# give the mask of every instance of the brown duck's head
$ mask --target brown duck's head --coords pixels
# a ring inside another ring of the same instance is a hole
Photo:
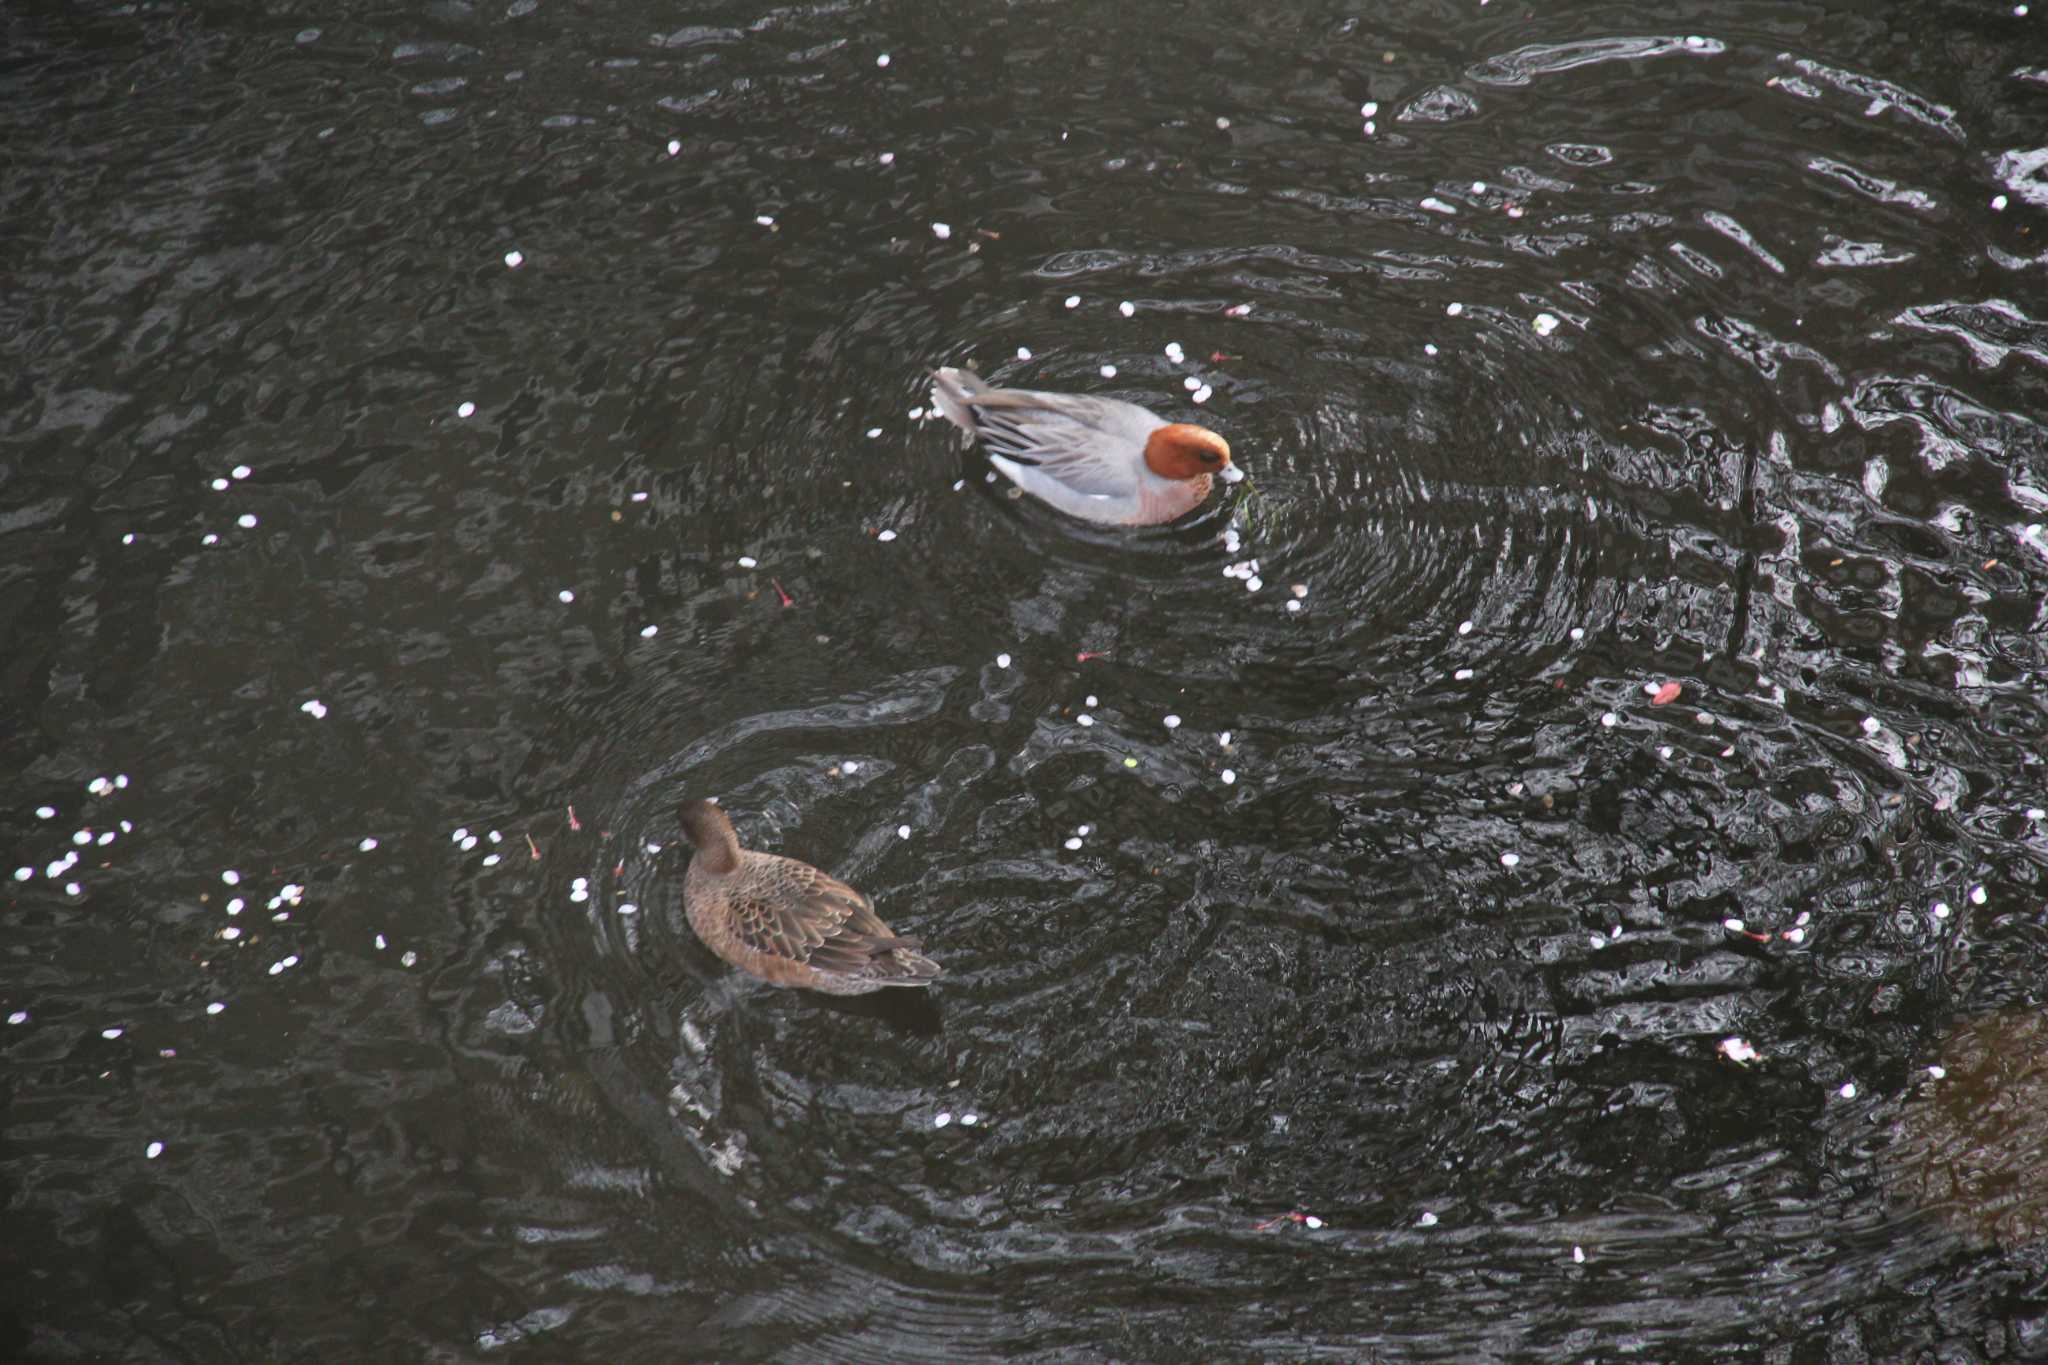
[[[707,870],[721,873],[730,871],[738,865],[739,845],[732,824],[724,811],[711,801],[697,799],[683,803],[677,815],[684,835],[698,852],[699,856],[707,859]]]
[[[1157,428],[1147,439],[1144,455],[1146,465],[1154,474],[1166,479],[1183,480],[1220,474],[1231,467],[1231,453],[1227,442],[1218,434],[1202,426],[1185,423],[1174,423]]]

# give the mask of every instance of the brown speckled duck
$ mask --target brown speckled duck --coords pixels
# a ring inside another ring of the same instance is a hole
[[[727,814],[708,800],[691,800],[679,809],[681,829],[696,850],[685,877],[684,898],[688,921],[701,940],[723,960],[773,985],[805,988],[834,995],[866,994],[888,986],[923,987],[941,974],[941,966],[920,953],[921,940],[896,936],[864,894],[810,865],[773,854],[742,849]]]

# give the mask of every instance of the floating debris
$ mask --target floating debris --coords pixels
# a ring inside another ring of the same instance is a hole
[[[1746,1064],[1761,1059],[1761,1054],[1746,1040],[1738,1036],[1732,1036],[1725,1039],[1719,1044],[1718,1051],[1721,1055],[1738,1064]]]

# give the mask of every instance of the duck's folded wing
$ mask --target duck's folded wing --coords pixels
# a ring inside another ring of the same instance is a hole
[[[1126,496],[1135,488],[1142,437],[1134,447],[1122,433],[1110,431],[1068,410],[1073,405],[1099,406],[1088,400],[1063,397],[1059,408],[1007,401],[1035,397],[1021,391],[1003,391],[973,400],[978,434],[986,450],[1021,465],[1035,468],[1080,494],[1107,497]],[[984,397],[1003,401],[986,403]]]
[[[740,941],[756,952],[829,972],[855,972],[896,947],[912,945],[889,934],[876,915],[869,899],[857,890],[809,866],[785,861],[773,888],[735,900],[735,932]]]

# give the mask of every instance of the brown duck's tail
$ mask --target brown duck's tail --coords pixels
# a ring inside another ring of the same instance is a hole
[[[969,441],[978,433],[978,426],[971,397],[989,390],[991,386],[973,371],[954,367],[943,367],[933,372],[932,405],[943,415],[966,433]]]
[[[878,953],[871,967],[872,979],[882,986],[921,987],[928,985],[944,971],[939,964],[914,949],[920,940],[895,939],[877,941],[891,945],[886,952]]]

